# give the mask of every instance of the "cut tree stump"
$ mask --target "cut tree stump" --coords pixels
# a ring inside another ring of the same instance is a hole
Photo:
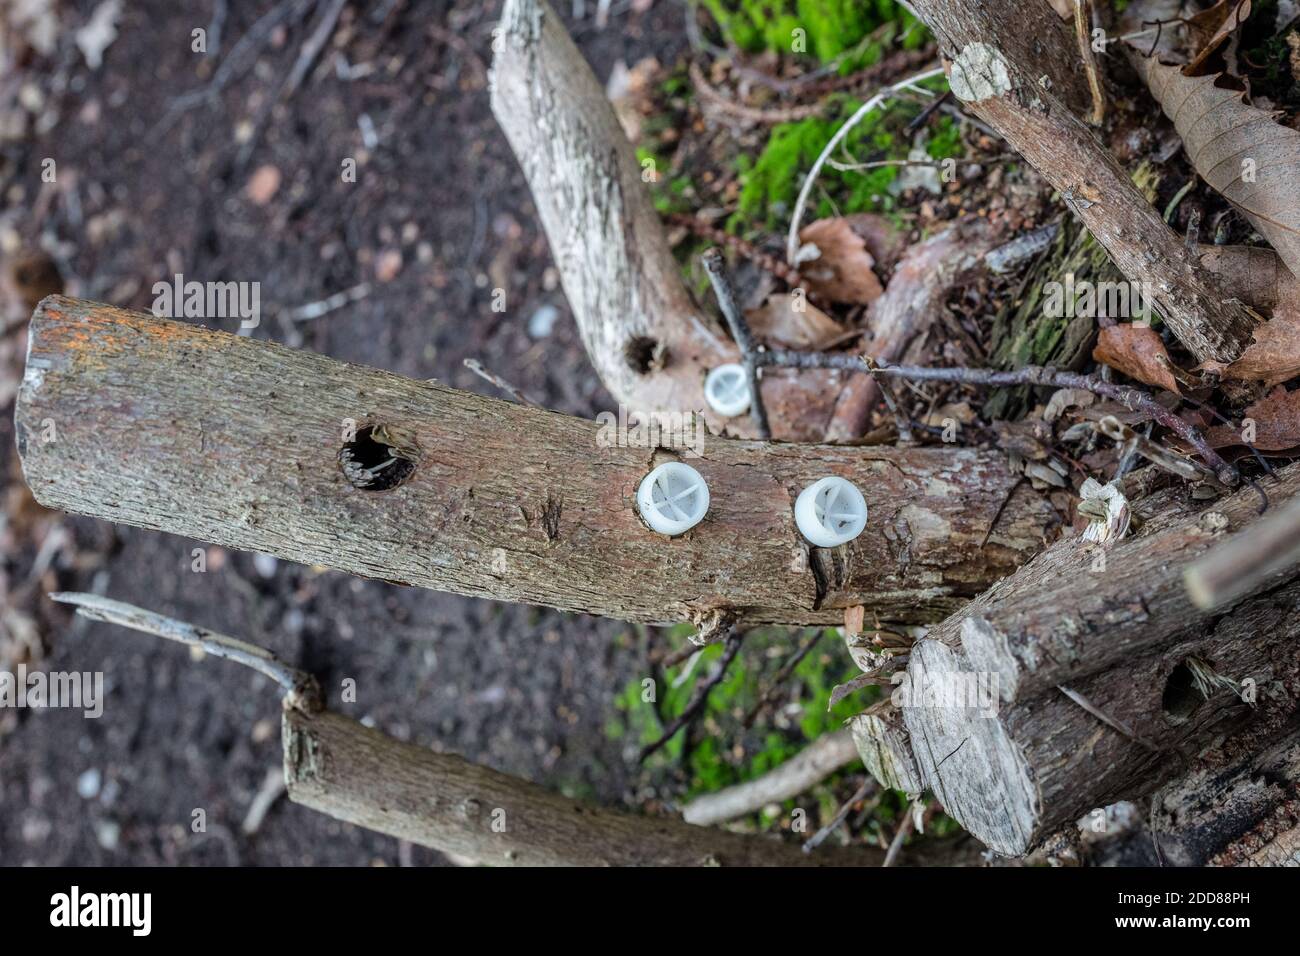
[[[999,853],[1021,856],[1054,830],[1096,807],[1144,795],[1166,781],[1216,736],[1245,723],[1269,725],[1291,718],[1300,698],[1300,583],[1294,566],[1261,581],[1227,613],[1209,616],[1195,609],[1183,586],[1183,568],[1227,531],[1270,520],[1255,513],[1259,496],[1246,489],[1200,509],[1168,493],[1143,505],[1154,509],[1141,534],[1104,548],[1072,537],[1062,540],[913,645],[904,681],[893,694],[902,711],[905,734],[895,721],[861,725],[860,752],[878,746],[889,753],[885,765],[918,767],[920,779],[964,827]],[[1294,465],[1263,483],[1276,508],[1300,491],[1300,465]],[[1208,700],[1196,685],[1208,676]]]
[[[17,403],[17,433],[24,474],[40,504],[398,583],[654,624],[722,616],[739,625],[836,623],[847,607],[862,605],[884,622],[942,619],[1029,558],[1051,533],[1056,514],[1042,498],[1017,482],[1003,454],[951,447],[908,449],[769,444],[696,435],[700,452],[619,443],[616,428],[340,362],[273,344],[79,300],[53,297],[40,304],[30,328],[28,365]],[[683,456],[709,483],[712,501],[704,523],[675,540],[654,533],[640,520],[634,501],[638,482],[659,462]],[[792,506],[799,491],[828,473],[845,477],[863,490],[871,510],[866,533],[836,549],[811,549],[796,530]],[[344,448],[351,469],[388,460],[390,447],[374,435],[406,449],[374,479],[396,483],[387,490],[362,490],[351,483],[339,461]]]

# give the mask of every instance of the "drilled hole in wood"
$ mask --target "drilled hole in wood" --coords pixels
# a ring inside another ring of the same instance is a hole
[[[339,460],[345,478],[357,489],[376,492],[394,489],[408,480],[414,472],[418,459],[418,451],[413,442],[396,434],[394,427],[382,425],[367,425],[357,431],[354,439],[344,444],[339,453]]]
[[[1167,678],[1162,697],[1162,708],[1169,721],[1174,724],[1180,724],[1188,720],[1197,708],[1205,702],[1205,698],[1197,687],[1191,669],[1185,664],[1181,663],[1174,667]]]
[[[653,338],[646,336],[634,336],[628,340],[624,348],[624,357],[629,367],[638,374],[644,375],[655,369],[660,360],[659,349],[659,343]]]

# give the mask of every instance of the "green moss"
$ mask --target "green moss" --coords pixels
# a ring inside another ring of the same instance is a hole
[[[731,44],[750,53],[770,51],[786,54],[807,54],[825,63],[851,51],[855,64],[843,64],[843,68],[855,68],[870,62],[866,49],[868,38],[887,41],[884,35],[872,37],[878,31],[903,34],[903,46],[913,49],[927,42],[925,32],[908,13],[891,0],[701,0],[702,5],[710,12]]]
[[[687,797],[709,792],[762,775],[795,755],[813,739],[839,728],[879,694],[875,687],[847,699],[828,710],[832,688],[858,674],[842,650],[836,631],[825,631],[821,645],[799,663],[792,678],[800,689],[801,716],[796,731],[760,726],[746,732],[743,720],[766,692],[781,657],[788,651],[788,638],[760,633],[749,634],[744,651],[734,660],[725,678],[712,690],[704,711],[693,723],[688,747],[687,733],[679,733],[647,762],[652,770],[680,766],[687,776]],[[606,722],[605,735],[612,740],[628,740],[639,747],[659,739],[666,725],[680,715],[692,697],[698,683],[711,673],[724,649],[719,644],[706,648],[688,676],[674,687],[681,670],[667,675],[655,688],[658,702],[646,702],[642,680],[630,681],[616,701],[615,714]],[[684,626],[673,638],[674,644],[685,640],[690,629]],[[738,741],[742,745],[737,751],[721,742]],[[782,654],[774,657],[764,652],[779,646]]]
[[[756,161],[742,156],[736,164],[742,184],[737,210],[727,225],[729,230],[740,233],[770,231],[787,225],[803,179],[834,134],[861,104],[850,98],[841,98],[827,118],[818,117],[776,126]],[[898,166],[884,166],[868,170],[837,170],[828,164],[821,170],[805,222],[832,215],[865,212],[890,213],[896,204],[888,189],[900,173]],[[901,134],[917,108],[894,100],[868,115],[850,132],[834,158],[855,157],[859,162],[905,157],[910,147]],[[946,116],[934,125],[926,150],[936,160],[964,154],[958,125]]]

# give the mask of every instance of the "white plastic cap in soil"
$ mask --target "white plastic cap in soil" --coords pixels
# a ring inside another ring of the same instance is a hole
[[[694,468],[679,462],[668,462],[657,467],[647,474],[640,484],[637,493],[637,505],[642,518],[655,531],[670,536],[683,534],[704,519],[710,503],[708,487],[703,478]]]
[[[825,477],[805,488],[795,500],[795,520],[800,533],[814,546],[826,548],[838,546],[854,539],[862,533],[867,519],[867,504],[861,492],[849,481],[838,477]]]
[[[742,365],[733,363],[719,366],[710,371],[706,377],[704,389],[706,399],[711,408],[717,413],[725,417],[739,416],[748,410],[751,402],[751,395],[746,370]]]

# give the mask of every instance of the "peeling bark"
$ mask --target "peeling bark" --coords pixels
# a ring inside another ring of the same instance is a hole
[[[614,442],[614,428],[198,327],[77,300],[50,297],[32,318],[27,370],[17,403],[17,436],[26,478],[37,500],[47,506],[400,583],[655,624],[733,613],[736,625],[836,623],[846,607],[862,605],[883,621],[939,620],[1031,557],[1055,526],[1055,512],[1023,485],[997,515],[1016,478],[1001,454],[948,447],[907,449],[771,444],[698,436],[700,453]],[[635,510],[635,490],[653,464],[682,455],[710,485],[712,502],[704,522],[675,540],[651,532]],[[863,490],[872,511],[865,534],[837,549],[811,549],[796,531],[792,504],[800,489],[828,474],[842,475]],[[374,425],[407,447],[414,465],[405,481],[385,491],[360,490],[348,481],[338,459],[351,425],[359,437]],[[54,422],[57,438],[46,441],[46,422]],[[996,516],[988,545],[980,544]]]

